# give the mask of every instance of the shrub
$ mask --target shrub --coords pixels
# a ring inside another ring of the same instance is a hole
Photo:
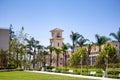
[[[60,68],[56,68],[55,72],[56,72],[60,73],[62,69]]]
[[[69,69],[63,69],[62,68],[61,73],[67,73]]]

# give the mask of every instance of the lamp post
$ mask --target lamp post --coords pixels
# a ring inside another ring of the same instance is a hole
[[[82,54],[81,56],[81,75],[82,73]]]

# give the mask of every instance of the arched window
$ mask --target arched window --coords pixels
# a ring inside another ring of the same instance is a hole
[[[60,38],[61,37],[59,31],[57,34],[57,38]]]
[[[58,48],[60,44],[59,43],[58,41]]]

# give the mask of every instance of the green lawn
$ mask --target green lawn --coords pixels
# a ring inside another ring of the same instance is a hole
[[[47,74],[37,73],[27,72],[23,72],[25,71],[21,72],[20,71],[18,72],[0,72],[0,80],[94,80],[92,79],[79,78],[71,77],[63,76],[53,75]]]

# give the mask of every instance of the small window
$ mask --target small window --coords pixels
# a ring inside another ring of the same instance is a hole
[[[59,44],[58,42],[58,46],[59,48]]]
[[[54,37],[54,33],[52,31],[52,37]]]

